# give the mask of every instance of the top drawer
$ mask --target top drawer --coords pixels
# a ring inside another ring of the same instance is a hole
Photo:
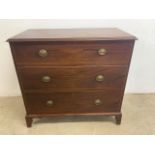
[[[65,42],[39,42],[14,43],[12,44],[13,54],[17,65],[71,65],[126,65],[129,63],[132,51],[133,46],[133,42],[131,41],[110,41],[108,42],[103,42],[99,43],[94,42],[90,43],[84,42],[69,42],[71,43]]]

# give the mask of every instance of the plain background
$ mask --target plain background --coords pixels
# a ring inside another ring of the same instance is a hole
[[[21,95],[17,78],[10,50],[9,45],[6,41],[8,38],[21,32],[27,29],[34,28],[73,28],[106,27],[117,27],[126,31],[136,36],[139,39],[135,43],[135,45],[128,78],[125,93],[146,93],[155,92],[155,48],[154,44],[155,38],[155,20],[98,20],[87,20],[89,19],[81,20],[52,20],[0,20],[0,96],[16,96]]]

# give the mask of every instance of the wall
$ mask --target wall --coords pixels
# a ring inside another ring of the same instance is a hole
[[[144,93],[155,92],[155,42],[154,44],[155,38],[155,20],[0,20],[0,96],[12,96],[21,95],[17,79],[13,62],[8,43],[7,44],[6,39],[14,35],[27,29],[34,28],[58,28],[93,27],[117,27],[137,36],[139,40],[135,44],[134,52],[128,78],[126,90],[127,93]]]

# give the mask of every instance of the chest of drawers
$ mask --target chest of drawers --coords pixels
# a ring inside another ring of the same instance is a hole
[[[28,127],[31,127],[33,119],[34,118],[57,116],[82,115],[103,115],[115,116],[117,125],[121,123],[121,106],[131,58],[134,44],[136,38],[133,36],[125,32],[115,28],[98,28],[96,29],[44,29],[28,30],[20,34],[8,39],[11,49],[20,85],[26,111],[26,122]]]

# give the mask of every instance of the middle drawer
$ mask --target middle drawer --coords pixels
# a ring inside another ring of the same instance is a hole
[[[44,91],[49,90],[59,90],[64,88],[65,89],[72,89],[81,88],[96,89],[113,88],[117,89],[119,87],[124,84],[124,82],[127,72],[127,67],[102,66],[88,67],[60,67],[41,67],[37,66],[39,67],[18,67],[19,74],[22,85],[25,90],[39,90],[39,89]]]

